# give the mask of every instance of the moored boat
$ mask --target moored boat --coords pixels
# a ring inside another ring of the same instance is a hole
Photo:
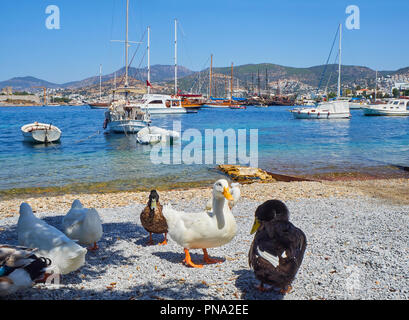
[[[137,134],[137,142],[141,144],[153,144],[161,142],[172,144],[177,140],[180,138],[180,134],[176,131],[168,130],[158,127],[152,126],[153,127],[149,126],[140,130]]]
[[[380,104],[373,104],[363,108],[364,114],[366,116],[409,116],[409,99],[393,99],[388,102]]]
[[[342,98],[341,95],[341,53],[342,31],[342,23],[339,26],[339,34],[338,73],[338,87],[337,98],[336,100],[321,102],[317,106],[311,107],[297,108],[290,110],[290,111],[296,119],[347,119],[351,117],[349,106],[349,101]]]
[[[132,93],[137,93],[138,91],[136,88],[129,86],[128,77],[128,71],[129,67],[128,60],[128,52],[129,46],[128,33],[129,11],[129,0],[126,0],[126,37],[124,42],[125,46],[125,82],[123,87],[114,90],[114,93],[123,93],[125,98],[118,100],[113,100],[105,114],[105,119],[103,124],[103,128],[115,133],[136,133],[143,128],[147,126],[151,122],[149,113],[142,110],[139,104],[131,103],[129,96]]]
[[[331,101],[327,102],[321,103],[317,106],[313,108],[307,107],[309,108],[297,108],[290,110],[296,119],[337,119],[348,118],[351,116],[349,108],[348,102],[342,101]]]
[[[25,141],[35,143],[50,143],[59,141],[61,136],[61,130],[57,127],[51,124],[39,123],[38,121],[33,123],[24,125],[21,128],[22,133]]]
[[[177,114],[186,113],[187,111],[182,105],[181,99],[177,96],[158,94],[145,94],[140,102],[136,104],[142,109],[147,111],[151,114]]]
[[[91,103],[87,104],[89,105],[91,109],[107,109],[110,105],[110,103],[106,102],[97,102],[95,103]]]

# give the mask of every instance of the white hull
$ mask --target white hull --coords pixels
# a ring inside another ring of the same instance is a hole
[[[291,111],[295,119],[341,119],[350,118],[351,115],[349,111],[349,106],[348,102],[338,101],[333,101],[327,102],[322,103],[315,107],[300,108],[292,110]]]
[[[137,133],[142,129],[146,127],[147,123],[143,121],[137,120],[123,120],[119,121],[113,121],[108,123],[108,128],[110,132],[117,133],[131,133],[129,134]]]
[[[164,114],[182,114],[187,113],[187,110],[185,108],[181,107],[153,107],[149,106],[148,108],[147,106],[147,110],[151,115]]]
[[[352,109],[362,109],[368,106],[366,105],[368,104],[353,103],[349,103],[349,108]]]
[[[339,113],[321,112],[311,113],[305,112],[301,112],[299,113],[295,111],[292,112],[294,118],[299,119],[341,119],[350,118],[350,114],[349,112],[345,113]]]
[[[391,110],[385,110],[370,108],[363,108],[364,114],[364,115],[369,116],[409,116],[409,110],[404,111],[406,110],[401,111],[399,110],[395,111]]]
[[[409,116],[409,99],[392,99],[387,103],[371,105],[363,109],[364,115],[369,116]]]
[[[21,130],[23,135],[24,141],[34,143],[50,143],[59,141],[61,136],[61,130],[58,128],[50,124],[36,123],[31,123],[33,124],[28,124],[22,127]]]

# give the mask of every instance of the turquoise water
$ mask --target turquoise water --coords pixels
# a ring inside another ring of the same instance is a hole
[[[103,134],[102,124],[104,117],[104,110],[94,110],[85,105],[80,107],[0,107],[0,190],[27,188],[48,188],[70,186],[71,191],[83,192],[92,189],[94,184],[99,184],[100,191],[104,189],[117,190],[143,189],[188,183],[200,183],[212,181],[221,175],[214,168],[217,164],[207,165],[174,165],[152,164],[150,157],[151,146],[138,145],[135,141],[135,137],[116,134]],[[334,172],[357,172],[380,176],[405,176],[406,172],[390,165],[409,166],[409,117],[364,117],[361,110],[351,110],[352,116],[351,120],[297,120],[293,118],[287,107],[276,107],[262,108],[248,107],[247,110],[215,109],[202,109],[196,114],[158,116],[152,118],[152,125],[172,129],[174,119],[181,122],[182,132],[190,128],[198,129],[204,135],[204,129],[258,129],[258,166],[271,172],[298,175],[310,175]],[[61,143],[51,146],[24,144],[20,129],[21,125],[35,121],[51,123],[59,127],[62,131]],[[182,141],[181,145],[182,149],[191,141]]]

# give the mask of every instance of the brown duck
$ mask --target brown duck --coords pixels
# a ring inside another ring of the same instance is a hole
[[[257,287],[261,291],[267,291],[273,289],[279,289],[282,295],[291,291],[291,284],[295,277],[299,269],[302,262],[307,243],[305,234],[299,229],[289,222],[289,212],[285,204],[278,200],[269,200],[258,207],[255,213],[255,220],[250,234],[256,233],[249,252],[249,264],[254,270],[256,278],[262,283]],[[264,284],[270,285],[271,288],[264,287]]]
[[[140,217],[142,225],[145,229],[145,230],[149,232],[149,239],[148,244],[151,245],[153,244],[152,233],[164,233],[164,241],[158,244],[163,245],[167,244],[167,236],[168,228],[166,220],[162,213],[162,206],[159,201],[159,195],[155,189],[150,192],[149,199],[147,205],[141,213]]]

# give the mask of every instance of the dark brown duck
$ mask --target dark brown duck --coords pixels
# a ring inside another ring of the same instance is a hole
[[[272,289],[279,289],[282,294],[288,293],[291,289],[290,285],[294,279],[301,265],[306,247],[307,243],[306,237],[303,231],[293,225],[289,220],[289,213],[288,209],[284,203],[278,200],[269,200],[258,207],[255,213],[255,220],[250,234],[256,233],[249,252],[249,266],[254,269],[256,278],[261,282],[258,288],[261,291],[265,291]],[[270,289],[264,287],[265,284],[270,285]]]

